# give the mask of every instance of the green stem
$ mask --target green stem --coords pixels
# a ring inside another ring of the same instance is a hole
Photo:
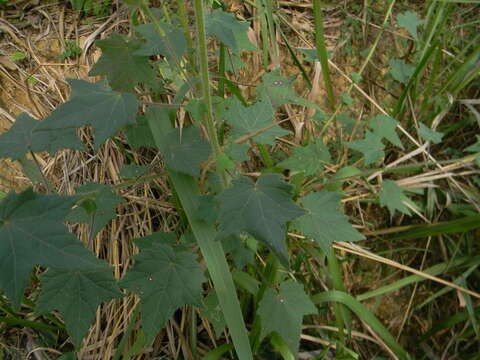
[[[197,34],[198,48],[199,54],[202,95],[206,104],[207,111],[205,124],[212,148],[215,155],[218,155],[221,151],[215,127],[213,112],[213,107],[210,88],[210,81],[208,65],[208,58],[204,10],[202,0],[194,0]]]
[[[313,0],[313,4],[315,25],[315,40],[317,52],[320,62],[322,68],[322,72],[327,94],[329,105],[332,110],[336,109],[335,108],[335,97],[332,84],[328,63],[328,57],[327,50],[325,45],[325,41],[323,23],[323,19],[321,11],[321,0]]]
[[[195,68],[195,57],[192,52],[194,47],[193,42],[190,31],[189,24],[186,7],[185,0],[177,0],[179,17],[184,32],[184,36],[186,40],[189,53],[189,60],[190,68],[193,72]]]
[[[257,144],[263,162],[266,168],[270,168],[274,167],[274,163],[271,157],[267,147],[265,144]]]

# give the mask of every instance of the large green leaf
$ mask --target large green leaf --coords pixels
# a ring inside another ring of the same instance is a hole
[[[113,219],[117,216],[116,209],[117,205],[125,201],[124,199],[116,194],[113,190],[111,186],[97,183],[88,183],[76,188],[77,194],[81,195],[83,194],[84,199],[82,204],[74,209],[68,216],[67,220],[72,222],[87,223],[90,225],[92,237],[94,236]],[[85,202],[94,203],[93,209],[91,209],[87,206],[82,206]]]
[[[356,230],[348,221],[348,217],[338,210],[340,204],[341,194],[332,192],[323,191],[309,194],[302,199],[303,206],[307,213],[294,221],[292,226],[304,233],[304,235],[316,241],[323,251],[327,253],[331,252],[331,246],[334,241],[340,241],[351,242],[365,239],[363,235]]]
[[[141,48],[142,44],[139,40],[132,40],[128,41],[122,36],[114,33],[109,39],[99,40],[95,43],[102,49],[102,55],[89,72],[89,76],[106,75],[110,85],[114,90],[119,91],[131,92],[138,83],[149,83],[155,78],[155,74],[148,60],[148,56],[140,56],[135,53]]]
[[[324,164],[325,164],[331,161],[330,154],[327,147],[323,144],[322,140],[318,139],[304,147],[294,147],[294,154],[287,159],[278,164],[278,166],[288,169],[294,172],[304,172],[307,176],[316,174],[318,172],[324,169]]]
[[[46,195],[34,193],[30,188],[19,194],[10,192],[0,203],[0,287],[16,306],[18,306],[31,271],[34,265],[50,266],[72,270],[87,269],[94,269],[102,266],[90,251],[89,251],[71,234],[63,223],[65,216],[75,203],[78,198],[70,196]]]
[[[234,51],[238,52],[241,50],[249,50],[254,51],[258,49],[248,40],[247,33],[249,26],[248,22],[241,22],[237,20],[233,14],[224,11],[220,9],[216,9],[206,16],[206,30],[208,35],[217,37],[219,40]]]
[[[32,151],[36,152],[43,151],[47,151],[52,155],[62,148],[77,149],[83,149],[83,145],[75,133],[75,129],[61,129],[39,132],[32,131],[42,122],[31,117],[27,113],[23,113],[18,116],[8,132],[0,135],[0,157],[9,158],[16,160],[24,157],[28,152]]]
[[[292,200],[292,186],[284,182],[278,174],[267,174],[259,177],[258,181],[255,183],[245,176],[233,181],[233,185],[218,196],[220,200],[220,236],[225,237],[229,235],[245,232],[268,245],[277,255],[284,265],[288,265],[288,253],[285,241],[286,233],[286,223],[305,213]]]
[[[369,165],[381,159],[385,156],[384,150],[385,146],[382,142],[382,138],[369,131],[366,131],[365,138],[361,140],[357,140],[346,143],[348,147],[360,152],[364,155],[365,161],[365,165]]]
[[[261,319],[261,331],[263,336],[270,334],[272,332],[278,333],[283,339],[293,354],[298,352],[303,316],[317,313],[317,309],[311,300],[305,293],[303,285],[291,280],[281,283],[279,291],[268,289],[265,293],[259,305],[258,314]]]
[[[274,112],[272,106],[268,100],[261,101],[249,107],[243,106],[239,100],[235,98],[231,101],[225,114],[224,117],[228,124],[232,126],[232,136],[236,139],[244,136],[253,134],[266,127],[271,126],[268,130],[264,131],[259,134],[254,136],[252,140],[261,144],[268,144],[273,145],[275,141],[275,137],[280,137],[291,133],[277,125],[273,126],[273,121]]]
[[[202,267],[197,262],[194,254],[186,251],[179,251],[167,245],[152,241],[149,246],[141,249],[140,254],[135,257],[135,264],[120,282],[120,286],[124,287],[137,294],[140,298],[142,318],[142,325],[145,331],[146,343],[150,343],[176,310],[185,304],[200,305],[201,301],[202,284],[205,280]]]
[[[161,36],[153,24],[143,24],[135,27],[134,30],[140,34],[147,40],[133,53],[138,56],[150,56],[160,54],[174,61],[178,61],[186,51],[187,46],[183,32],[178,28],[170,24],[159,21],[159,23],[165,32],[165,36]]]
[[[41,275],[42,285],[42,292],[35,311],[40,314],[46,313],[54,310],[58,310],[65,320],[66,327],[74,345],[78,348],[83,338],[94,320],[97,308],[102,303],[123,296],[118,287],[116,281],[113,277],[111,267],[104,265],[94,269],[84,270],[70,270],[50,269],[45,273]]]
[[[211,145],[201,137],[199,128],[195,126],[191,126],[182,129],[176,128],[169,132],[160,148],[162,154],[167,166],[170,170],[194,176],[198,176],[200,172],[200,167],[203,162],[207,160],[211,153]]]
[[[92,125],[95,133],[95,144],[96,150],[109,137],[115,134],[118,129],[128,124],[134,124],[138,103],[134,95],[126,93],[121,93],[113,91],[102,81],[95,83],[91,83],[83,80],[67,79],[72,89],[70,100],[59,106],[35,128],[34,132],[50,131],[54,129],[72,129],[79,128],[85,125]]]

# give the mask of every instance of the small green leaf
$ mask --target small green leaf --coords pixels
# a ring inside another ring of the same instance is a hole
[[[78,187],[76,189],[78,195],[86,194],[86,200],[93,201],[95,202],[96,208],[94,212],[88,213],[83,206],[76,207],[68,216],[67,220],[71,222],[86,223],[90,224],[92,235],[94,236],[109,223],[109,221],[117,217],[116,209],[117,205],[125,201],[122,197],[118,196],[113,190],[111,186],[97,183],[88,183]]]
[[[236,268],[241,270],[245,265],[254,263],[254,257],[255,253],[251,249],[245,245],[245,241],[243,240],[241,236],[236,235],[232,235],[222,240],[222,243],[225,253],[229,254],[233,259]]]
[[[385,138],[394,145],[402,149],[404,149],[403,145],[401,141],[396,132],[396,128],[398,123],[395,119],[389,116],[382,114],[376,116],[370,120],[369,125],[375,135],[381,138]]]
[[[148,56],[142,56],[136,55],[137,50],[142,46],[141,42],[137,40],[126,41],[125,37],[118,34],[113,34],[109,39],[99,40],[95,43],[102,49],[102,55],[89,72],[89,76],[106,75],[110,85],[115,91],[132,92],[137,84],[142,83],[148,83],[155,78],[155,73],[149,63]]]
[[[259,304],[258,314],[261,320],[261,332],[263,337],[273,332],[278,333],[286,343],[293,354],[296,355],[298,351],[301,332],[302,321],[304,316],[317,313],[317,309],[304,290],[303,285],[291,280],[280,283],[280,288],[278,292],[273,289],[268,289]]]
[[[413,74],[415,69],[413,66],[406,64],[403,60],[399,59],[393,59],[389,60],[390,72],[393,78],[398,81],[402,83],[407,84],[410,78]]]
[[[24,60],[26,58],[26,54],[22,52],[17,51],[10,55],[9,54],[9,59],[14,60],[12,61],[17,61]]]
[[[161,145],[160,149],[167,166],[170,170],[194,176],[199,176],[200,172],[200,167],[203,162],[207,160],[211,153],[211,149],[210,144],[201,137],[199,128],[195,126],[191,126],[181,129],[177,128],[173,129],[166,137],[165,143]]]
[[[197,262],[194,254],[184,251],[179,251],[169,246],[154,242],[150,247],[142,249],[139,255],[135,256],[135,264],[120,282],[120,286],[126,288],[135,293],[140,297],[142,324],[145,334],[147,344],[151,343],[161,329],[178,308],[186,304],[199,306],[201,302],[202,285],[205,280],[202,267]]]
[[[304,235],[316,241],[323,251],[328,254],[331,250],[331,246],[334,241],[355,242],[366,238],[354,228],[348,221],[348,217],[338,210],[340,206],[341,194],[337,193],[323,191],[321,192],[311,193],[305,196],[302,200],[303,206],[306,211],[306,214],[293,221],[292,226],[304,233]]]
[[[194,122],[198,123],[198,124],[202,122],[207,111],[206,105],[204,100],[202,99],[197,99],[193,98],[195,99],[190,99],[186,105],[185,108],[190,114]]]
[[[385,156],[384,151],[383,152],[385,146],[382,142],[380,137],[369,131],[366,131],[365,138],[361,140],[352,141],[346,143],[348,147],[360,152],[364,155],[365,159],[365,166],[369,165],[381,159]]]
[[[102,81],[95,83],[91,83],[83,80],[71,79],[67,79],[72,89],[70,100],[59,106],[35,128],[34,132],[39,132],[63,129],[74,129],[79,128],[85,125],[92,125],[95,133],[95,147],[98,151],[99,146],[109,137],[115,134],[116,131],[127,124],[134,124],[138,103],[134,95],[126,93],[121,93],[113,91]]]
[[[476,135],[476,143],[473,144],[466,148],[465,149],[464,151],[469,152],[480,152],[480,135]]]
[[[220,232],[219,236],[224,238],[230,235],[246,232],[258,240],[263,242],[271,248],[284,264],[288,264],[288,253],[285,241],[286,235],[286,223],[304,213],[292,200],[292,186],[284,182],[278,174],[267,174],[259,177],[256,183],[245,177],[234,180],[232,186],[219,195],[220,203]]]
[[[232,159],[238,161],[247,161],[249,160],[248,151],[250,147],[247,143],[238,144],[231,142],[227,142],[225,145],[225,153]]]
[[[224,11],[220,9],[216,9],[206,16],[206,30],[208,35],[217,37],[220,41],[230,48],[235,52],[239,52],[242,50],[257,51],[256,47],[248,40],[247,33],[249,26],[249,22],[241,22],[237,20],[233,14]]]
[[[410,210],[403,202],[411,202],[404,193],[403,189],[394,182],[396,181],[388,180],[384,180],[381,186],[381,190],[379,195],[380,203],[381,207],[387,207],[391,215],[394,216],[396,210],[404,214],[409,215],[411,214]]]
[[[49,312],[53,310],[58,310],[65,320],[66,327],[74,345],[78,348],[92,323],[95,318],[97,308],[101,303],[123,296],[119,289],[116,281],[113,277],[111,268],[105,264],[95,269],[81,270],[72,270],[50,269],[40,277],[42,281],[42,292],[36,308],[36,313],[41,314]]]
[[[363,79],[361,75],[357,73],[352,73],[351,76],[352,81],[356,84],[359,84],[362,80]]]
[[[419,123],[419,133],[422,138],[427,141],[429,141],[435,144],[441,143],[444,134],[431,129],[422,123]]]
[[[181,29],[170,24],[159,21],[160,26],[165,30],[165,36],[161,36],[153,24],[145,24],[134,27],[135,31],[141,34],[146,39],[146,43],[143,43],[139,48],[134,51],[134,55],[139,56],[150,56],[159,54],[165,56],[175,64],[179,62],[181,58],[185,53],[187,47],[184,35]]]
[[[318,106],[308,101],[301,97],[294,91],[293,84],[297,76],[286,77],[281,75],[279,68],[273,71],[264,75],[261,84],[257,85],[256,91],[260,98],[268,98],[273,106],[276,107],[286,104],[293,104],[307,107],[311,107],[319,110]]]
[[[324,164],[329,163],[331,160],[329,150],[323,143],[321,139],[318,139],[304,147],[294,147],[294,154],[287,159],[278,164],[279,167],[286,168],[294,172],[304,172],[308,176],[313,175],[324,169]]]
[[[134,150],[138,150],[142,147],[146,147],[155,148],[155,144],[147,119],[145,115],[137,115],[135,124],[129,124],[125,126],[125,134],[127,138],[129,144]]]
[[[272,106],[268,100],[261,101],[251,106],[247,107],[243,106],[239,100],[235,98],[232,102],[231,106],[229,106],[224,116],[225,121],[232,126],[232,136],[235,140],[244,136],[253,134],[273,124],[273,120],[274,112]],[[291,133],[277,125],[276,125],[256,135],[251,139],[257,143],[273,145],[277,136],[280,137]]]
[[[343,104],[345,106],[351,106],[354,102],[353,98],[348,94],[344,93],[345,94],[341,94],[342,105]]]
[[[211,291],[208,295],[203,302],[203,312],[204,314],[213,326],[216,337],[219,338],[222,334],[223,330],[225,329],[226,323],[215,291]]]
[[[422,25],[426,22],[423,20],[421,20],[415,12],[408,11],[397,15],[397,21],[399,26],[406,29],[415,40],[418,40],[418,36],[417,31],[418,26]]]

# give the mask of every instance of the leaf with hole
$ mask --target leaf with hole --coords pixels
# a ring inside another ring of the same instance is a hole
[[[165,32],[165,36],[160,36],[154,24],[144,24],[134,27],[135,31],[140,34],[145,38],[146,42],[140,45],[140,47],[135,50],[133,54],[137,56],[146,56],[159,55],[166,56],[173,64],[180,63],[180,59],[186,53],[187,45],[182,30],[175,26],[158,20],[159,25]]]
[[[123,296],[119,289],[116,281],[112,275],[112,269],[98,260],[100,266],[94,269],[72,270],[54,269],[50,269],[45,273],[40,276],[42,283],[42,291],[35,310],[39,314],[47,313],[54,310],[58,310],[65,320],[66,327],[74,345],[78,348],[92,323],[95,318],[96,311],[100,304]]]
[[[365,161],[366,166],[376,162],[381,159],[385,156],[384,150],[385,146],[382,142],[380,137],[369,131],[366,131],[365,138],[361,140],[357,140],[345,143],[352,149],[360,152],[364,155]]]
[[[258,102],[251,106],[247,107],[243,106],[239,100],[234,98],[224,114],[224,118],[227,123],[232,126],[232,131],[231,135],[235,140],[248,135],[259,133],[251,138],[256,143],[273,145],[276,137],[284,136],[291,133],[277,125],[274,125],[274,112],[272,106],[268,100],[265,100]],[[267,128],[268,126],[269,128],[261,132],[261,130]]]
[[[294,154],[287,159],[279,163],[277,166],[288,169],[294,172],[304,172],[308,176],[313,175],[324,169],[324,165],[332,160],[331,159],[328,148],[324,145],[322,140],[318,139],[303,147],[294,147]]]
[[[106,76],[113,90],[125,92],[133,92],[135,86],[141,83],[147,84],[155,79],[155,74],[148,60],[148,56],[142,56],[135,54],[142,46],[140,41],[134,39],[127,41],[125,37],[118,34],[113,34],[109,39],[99,40],[95,43],[102,49],[102,55],[89,72],[89,76]]]
[[[349,223],[348,218],[339,209],[342,195],[338,193],[323,191],[308,194],[301,200],[306,211],[304,215],[293,221],[292,227],[300,231],[307,237],[316,241],[323,251],[328,254],[331,250],[331,246],[334,241],[355,242],[366,238],[360,233]]]
[[[95,135],[95,149],[98,150],[101,144],[109,137],[115,134],[116,131],[127,124],[135,124],[135,115],[137,111],[138,102],[134,95],[126,93],[121,93],[114,91],[103,81],[92,83],[83,80],[71,79],[67,79],[72,89],[70,100],[59,106],[35,128],[34,133],[62,129],[75,129],[87,125],[92,125]]]
[[[304,290],[303,285],[291,280],[280,284],[279,291],[272,289],[267,290],[259,304],[258,313],[261,320],[261,332],[263,337],[273,332],[278,333],[285,342],[292,353],[296,355],[298,351],[301,332],[301,327],[304,315],[317,314],[317,309]]]
[[[220,204],[219,227],[220,232],[219,236],[224,238],[230,235],[246,232],[272,249],[284,265],[288,265],[288,253],[285,241],[286,235],[286,222],[304,214],[303,210],[292,201],[292,186],[284,182],[279,175],[267,174],[259,177],[256,183],[246,177],[241,177],[233,181],[232,186],[219,195]]]
[[[142,316],[142,325],[145,332],[146,343],[150,343],[173,314],[182,306],[187,304],[199,306],[201,302],[202,285],[205,280],[202,267],[197,263],[195,254],[185,251],[181,251],[158,242],[152,242],[150,246],[141,248],[140,254],[135,257],[135,264],[120,282],[120,286],[128,289],[139,296]]]
[[[256,90],[259,97],[263,99],[268,98],[274,107],[286,104],[293,104],[307,107],[311,107],[320,110],[316,105],[306,100],[298,95],[293,88],[293,84],[297,76],[296,75],[289,77],[282,76],[279,69],[277,69],[263,76],[261,84],[257,85]]]

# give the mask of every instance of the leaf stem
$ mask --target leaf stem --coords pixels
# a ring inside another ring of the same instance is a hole
[[[206,38],[205,19],[203,4],[203,0],[195,0],[194,2],[197,33],[198,49],[199,53],[201,81],[202,95],[206,104],[207,109],[206,114],[205,124],[212,148],[216,157],[221,151],[216,131],[213,113],[213,107],[211,95],[208,62],[207,42]]]
[[[330,107],[333,111],[335,108],[335,102],[336,104],[328,63],[328,57],[327,50],[325,44],[324,30],[323,23],[323,19],[321,11],[321,0],[313,0],[313,4],[315,25],[315,40],[317,52],[320,62],[321,66],[329,104]]]

